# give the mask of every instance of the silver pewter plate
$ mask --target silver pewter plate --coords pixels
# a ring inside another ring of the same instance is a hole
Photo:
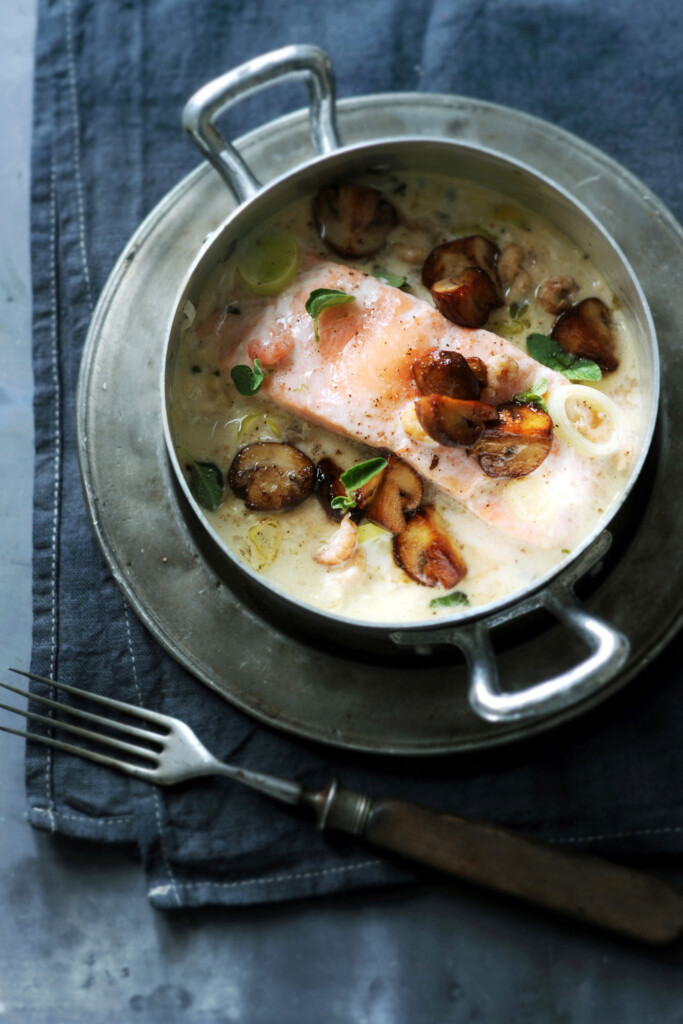
[[[86,342],[78,390],[79,454],[88,510],[101,548],[114,576],[141,620],[167,651],[199,679],[247,713],[276,728],[335,746],[386,754],[419,755],[461,752],[518,740],[584,712],[620,688],[659,653],[681,624],[683,598],[683,545],[665,542],[678,536],[679,516],[677,497],[683,485],[683,461],[675,457],[683,410],[673,391],[682,371],[683,350],[678,344],[678,302],[670,282],[683,279],[683,230],[656,197],[619,165],[570,134],[519,112],[461,97],[393,93],[339,102],[339,129],[346,144],[400,136],[453,138],[477,143],[526,163],[533,153],[533,166],[580,199],[616,239],[638,276],[652,310],[660,347],[662,386],[659,428],[645,471],[616,522],[616,541],[602,568],[581,594],[586,605],[628,635],[632,648],[625,670],[590,698],[562,712],[537,721],[503,725],[485,723],[469,708],[466,666],[453,646],[422,656],[399,651],[394,658],[340,647],[295,632],[246,592],[204,538],[176,489],[163,442],[161,373],[167,318],[188,267],[206,237],[236,205],[216,172],[204,163],[172,190],[143,223],[122,254],[100,298]],[[513,690],[556,674],[584,653],[575,640],[550,621],[534,618],[499,634],[498,658],[503,686]],[[312,156],[306,110],[277,120],[247,135],[236,145],[264,183],[299,166]],[[135,402],[131,402],[130,381],[135,380]]]

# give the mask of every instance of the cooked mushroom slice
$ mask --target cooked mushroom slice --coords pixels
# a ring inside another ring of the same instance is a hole
[[[552,441],[552,420],[547,413],[534,405],[506,403],[497,407],[499,418],[497,423],[486,424],[481,437],[470,449],[470,454],[478,456],[481,467],[488,476],[495,477],[516,478],[528,475],[540,466],[549,452]]]
[[[585,299],[562,314],[552,328],[551,335],[566,351],[578,356],[594,360],[604,372],[614,371],[618,366],[618,361],[614,353],[615,341],[612,329],[611,317],[607,307],[600,299],[593,297]]]
[[[461,326],[476,328],[484,325],[488,319],[491,310],[501,305],[494,283],[486,272],[476,267],[468,267],[454,279],[442,279],[435,282],[431,289],[431,294],[438,311],[449,320]]]
[[[294,446],[284,443],[263,441],[248,445],[240,450],[235,457],[230,468],[228,477],[230,485],[237,496],[243,499],[247,508],[256,511],[279,511],[294,507],[304,501],[312,491],[315,477],[315,469],[311,460]]]
[[[451,447],[471,447],[481,435],[486,421],[496,421],[498,417],[497,407],[479,401],[455,399],[442,395],[427,395],[416,400],[414,404],[417,419],[428,434],[440,444]]]
[[[345,514],[342,509],[333,508],[331,503],[334,497],[347,497],[346,487],[341,483],[340,478],[343,471],[330,457],[323,457],[316,466],[316,491],[321,504],[327,516],[334,521],[341,522]],[[356,507],[350,510],[350,516],[357,523],[363,516],[362,510]]]
[[[474,356],[466,358],[468,365],[478,382],[481,389],[486,388],[488,383],[488,376],[486,364],[478,357]]]
[[[356,492],[356,501],[368,520],[396,534],[401,533],[406,527],[406,514],[414,511],[420,506],[423,495],[423,485],[420,476],[413,468],[396,456],[389,454],[387,467]]]
[[[511,287],[514,281],[521,269],[524,256],[524,252],[522,248],[518,243],[512,242],[505,246],[501,252],[497,264],[497,271],[501,282],[507,288]]]
[[[420,392],[424,395],[434,394],[445,395],[455,399],[479,399],[481,387],[478,378],[466,359],[459,352],[447,351],[433,351],[413,363],[412,368],[413,377]]]
[[[459,277],[465,269],[472,267],[480,269],[489,276],[496,290],[498,305],[502,304],[502,291],[496,268],[499,252],[498,248],[494,243],[480,235],[471,235],[441,244],[433,249],[425,261],[422,272],[422,281],[426,288],[431,290],[435,283],[444,279],[453,280]]]
[[[551,314],[557,315],[569,309],[574,301],[578,286],[572,278],[567,276],[558,276],[549,278],[542,282],[537,291],[537,297],[542,308]]]
[[[324,242],[341,255],[352,258],[368,257],[378,251],[384,244],[389,233],[396,224],[397,216],[394,206],[375,189],[365,186],[350,184],[340,184],[320,189],[314,201],[314,215],[319,235]]]
[[[415,581],[429,587],[440,585],[448,590],[456,586],[467,573],[467,568],[461,556],[446,533],[438,515],[432,506],[424,506],[409,521],[405,530],[394,538],[393,546],[396,563]]]

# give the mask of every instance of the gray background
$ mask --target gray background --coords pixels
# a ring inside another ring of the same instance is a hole
[[[163,916],[149,909],[142,873],[126,855],[33,833],[24,822],[23,742],[0,734],[0,1023],[96,1021],[281,1022],[369,1022],[506,1022],[603,1022],[668,1024],[683,1021],[683,950],[650,951],[463,887],[439,885],[258,909],[188,912]],[[29,667],[31,599],[32,376],[30,358],[30,293],[28,215],[32,51],[35,14],[32,3],[0,0],[0,121],[3,143],[0,147],[0,354],[0,419],[3,483],[0,493],[0,646],[3,666]]]

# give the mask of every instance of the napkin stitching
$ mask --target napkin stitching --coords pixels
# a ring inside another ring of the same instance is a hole
[[[130,815],[124,817],[101,819],[85,815],[75,815],[67,814],[56,808],[55,816],[61,820],[79,822],[77,823],[90,825],[92,824],[100,826],[122,824],[130,822],[134,816]],[[33,808],[33,810],[41,810],[38,808]]]
[[[77,217],[79,230],[79,245],[81,253],[81,260],[86,288],[88,304],[91,312],[93,308],[91,282],[85,240],[85,225],[83,192],[81,168],[80,121],[78,99],[78,86],[74,54],[72,0],[66,0],[65,7],[66,37],[66,45],[69,75],[71,116],[74,145],[74,168],[76,187]]]
[[[56,167],[53,149],[51,160],[50,183],[50,297],[51,311],[50,320],[52,375],[54,390],[54,432],[53,436],[54,454],[53,498],[51,544],[51,616],[50,639],[50,675],[53,679],[56,673],[57,633],[57,586],[59,514],[60,506],[61,414],[61,393],[58,366],[59,361],[58,342],[56,251]],[[52,748],[48,746],[46,761],[45,783],[47,802],[47,812],[51,833],[56,829],[53,789],[53,765]],[[54,698],[53,687],[48,690]]]
[[[177,881],[171,867],[167,853],[161,813],[162,802],[159,790],[153,786],[153,799],[159,839],[159,844],[162,860],[169,878],[174,896],[178,906],[182,905]],[[138,702],[142,708],[144,704],[138,680],[137,667],[133,646],[129,612],[122,595],[124,603],[124,612],[128,644],[132,667],[134,684],[137,692]]]
[[[359,870],[369,867],[375,867],[383,862],[380,857],[373,860],[367,860],[353,864],[332,867],[269,877],[256,878],[230,882],[202,881],[184,881],[177,884],[183,889],[191,889],[207,887],[229,889],[253,885],[262,885],[342,873],[354,870]],[[167,886],[161,885],[156,885],[148,890],[148,897],[162,894],[167,890]]]
[[[193,882],[181,883],[187,887],[195,887],[204,884],[212,887],[225,888],[236,888],[251,885],[259,885],[269,883],[275,883],[333,874],[343,873],[352,870],[358,870],[376,866],[383,861],[379,858],[351,864],[280,875],[272,877],[256,878],[230,882],[217,882],[211,881],[203,882]]]

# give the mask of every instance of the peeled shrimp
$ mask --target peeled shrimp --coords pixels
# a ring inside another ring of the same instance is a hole
[[[329,542],[324,545],[314,556],[315,561],[322,565],[331,566],[338,565],[347,561],[351,558],[356,550],[358,526],[351,518],[348,513],[343,519],[337,531]]]

